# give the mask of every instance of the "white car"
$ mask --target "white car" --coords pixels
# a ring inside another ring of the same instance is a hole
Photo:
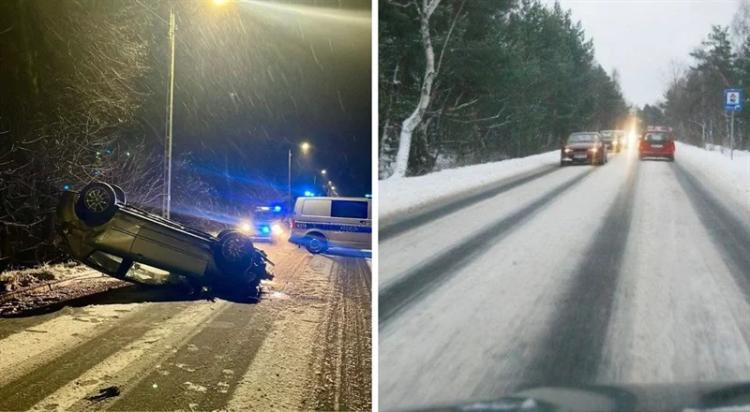
[[[305,246],[310,252],[315,254],[324,252],[331,246],[336,246],[371,250],[372,236],[371,216],[372,212],[371,200],[367,198],[339,197],[300,197],[295,204],[293,218],[291,222],[291,231],[290,242]]]

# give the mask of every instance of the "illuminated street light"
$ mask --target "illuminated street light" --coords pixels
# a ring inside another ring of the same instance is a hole
[[[170,66],[168,79],[167,108],[166,131],[164,151],[164,162],[163,177],[164,181],[162,197],[162,216],[170,219],[171,199],[172,156],[173,136],[173,119],[174,97],[175,56],[176,19],[174,9],[170,6],[169,27],[168,36],[170,47]],[[214,6],[223,6],[228,0],[213,0]]]
[[[288,150],[288,193],[289,203],[288,205],[291,211],[292,205],[292,191],[291,187],[292,173],[292,156],[293,158],[292,150],[292,146]],[[305,142],[300,143],[299,147],[303,154],[307,154],[312,147],[310,143],[305,141]]]
[[[322,169],[321,172],[322,175],[326,175],[327,174],[327,170],[326,169]]]

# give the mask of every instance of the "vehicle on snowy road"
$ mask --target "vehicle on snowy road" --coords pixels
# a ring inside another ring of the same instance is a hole
[[[561,149],[561,156],[560,165],[563,166],[574,163],[605,164],[608,160],[606,147],[603,142],[601,136],[598,132],[578,132],[570,134],[565,144]]]
[[[119,187],[102,182],[91,182],[79,192],[67,190],[63,193],[56,212],[56,229],[62,239],[62,244],[73,257],[90,267],[117,278],[138,283],[156,283],[155,278],[185,280],[193,286],[255,294],[262,279],[273,277],[267,270],[267,265],[272,264],[264,252],[255,248],[250,237],[238,231],[226,230],[214,236],[161,217],[127,204],[124,192]]]
[[[259,206],[255,208],[250,220],[241,222],[238,228],[240,231],[251,236],[253,240],[260,242],[274,243],[281,237],[284,231],[284,217],[281,205],[274,205],[272,206]]]
[[[310,252],[315,254],[325,252],[331,246],[371,250],[372,235],[371,218],[372,211],[370,198],[338,197],[302,197],[297,199],[294,209],[294,215],[291,225],[292,230],[290,242],[305,246]]]
[[[650,158],[665,158],[670,161],[674,161],[675,155],[675,137],[671,128],[663,127],[649,127],[642,137],[639,142],[639,159]]]

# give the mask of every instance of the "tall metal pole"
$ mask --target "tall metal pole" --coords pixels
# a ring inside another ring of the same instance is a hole
[[[730,159],[733,159],[733,153],[735,145],[734,134],[734,118],[735,112],[734,108],[731,112],[730,134]]]
[[[292,152],[291,147],[288,151],[288,208],[289,206],[288,213],[292,212],[291,211],[292,205],[291,182],[291,174],[292,156]]]
[[[169,29],[170,55],[169,89],[168,94],[166,136],[164,162],[164,174],[163,197],[162,214],[166,219],[170,218],[171,202],[171,185],[172,163],[173,118],[174,86],[175,50],[175,15],[172,7],[170,9]]]

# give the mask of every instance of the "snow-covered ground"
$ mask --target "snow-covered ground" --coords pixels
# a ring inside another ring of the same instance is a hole
[[[395,216],[409,213],[421,208],[482,187],[504,179],[525,173],[541,167],[555,165],[559,160],[559,151],[552,151],[527,157],[445,170],[421,176],[398,179],[388,179],[379,182],[381,201],[379,207],[379,217],[381,221],[386,222]],[[729,149],[718,146],[710,146],[706,149],[678,142],[677,147],[677,160],[686,164],[692,170],[699,170],[719,192],[741,202],[750,210],[750,152],[735,150],[733,159],[730,159]]]
[[[391,237],[380,243],[379,399],[381,409],[419,408],[474,399],[492,399],[530,385],[591,383],[602,384],[668,384],[692,382],[750,382],[750,307],[748,303],[750,260],[744,252],[750,248],[750,231],[721,211],[747,201],[750,182],[750,153],[735,152],[734,161],[725,153],[678,144],[676,162],[639,160],[634,151],[614,156],[606,167],[565,167]],[[385,182],[391,189],[381,193],[385,207],[390,195],[402,191],[413,199],[412,207],[421,207],[423,198],[433,199],[427,184],[442,185],[437,173],[419,178]],[[455,180],[486,177],[488,168],[506,169],[497,180],[524,172],[501,162],[452,170]],[[457,183],[440,193],[445,198],[459,193],[466,188]],[[556,162],[557,152],[543,155]],[[402,201],[399,211],[411,207]],[[424,187],[410,182],[420,178]],[[387,317],[381,314],[395,308]]]
[[[444,170],[422,176],[383,180],[379,182],[380,197],[379,210],[379,218],[382,223],[398,215],[407,214],[424,206],[443,201],[458,194],[471,191],[506,178],[525,173],[541,167],[554,165],[559,162],[559,151],[553,151],[527,157]]]
[[[735,150],[731,159],[729,150],[720,146],[710,146],[706,149],[678,142],[676,150],[676,161],[681,162],[691,170],[699,173],[710,185],[716,193],[723,195],[722,197],[731,199],[741,204],[750,212],[750,152]]]

